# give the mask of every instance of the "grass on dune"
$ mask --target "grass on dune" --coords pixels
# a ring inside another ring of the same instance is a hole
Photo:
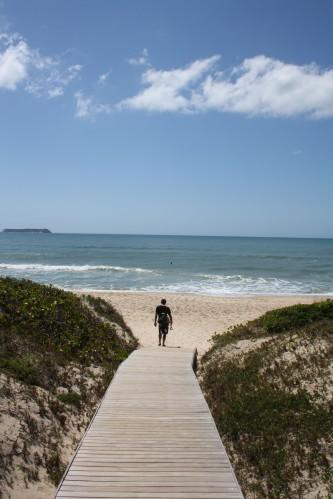
[[[258,319],[231,329],[226,333],[214,336],[211,348],[202,359],[201,374],[201,383],[222,438],[230,454],[246,497],[302,498],[317,489],[317,495],[312,497],[333,497],[332,461],[333,457],[333,409],[332,394],[333,390],[332,367],[333,300],[308,305],[297,305],[268,312]]]
[[[22,380],[30,380],[42,384],[48,369],[51,357],[55,363],[64,364],[71,362],[78,362],[86,365],[95,363],[115,368],[123,358],[127,356],[130,351],[137,346],[137,342],[119,314],[108,303],[88,297],[89,302],[96,308],[97,316],[86,305],[83,299],[71,293],[49,286],[40,285],[31,281],[8,278],[0,278],[0,328],[2,340],[0,347],[0,367],[10,371]],[[125,328],[130,334],[130,341],[126,341],[117,334],[115,328],[97,315],[100,311],[102,316],[108,315],[116,323]]]
[[[28,280],[19,280],[11,278],[0,278],[0,393],[3,403],[2,416],[11,422],[12,431],[5,430],[0,441],[0,488],[15,486],[15,470],[22,474],[26,484],[39,480],[39,472],[43,468],[55,484],[59,481],[67,463],[63,457],[63,445],[76,445],[77,431],[82,433],[120,363],[137,347],[138,343],[120,315],[112,306],[102,300],[87,296],[81,297],[54,287],[38,284]]]

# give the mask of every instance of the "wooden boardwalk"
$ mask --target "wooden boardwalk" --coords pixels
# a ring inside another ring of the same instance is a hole
[[[118,370],[60,485],[55,498],[76,498],[189,499],[239,499],[243,497],[209,410],[192,369],[194,353],[181,348],[141,348],[131,354]]]

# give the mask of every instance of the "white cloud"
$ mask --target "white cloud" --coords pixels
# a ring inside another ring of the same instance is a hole
[[[59,97],[57,96],[62,96],[64,93],[64,89],[61,87],[54,87],[48,91],[48,95],[50,98]]]
[[[315,64],[298,66],[263,56],[257,56],[249,59],[245,59],[241,65],[235,68],[229,78],[217,77],[210,75],[205,79],[192,97],[190,105],[199,110],[207,110],[212,109],[256,115],[285,116],[292,116],[304,114],[316,117],[333,116],[333,70],[322,71]]]
[[[15,90],[19,83],[27,78],[27,70],[31,60],[31,56],[29,48],[25,42],[21,40],[14,44],[9,43],[9,39],[2,35],[0,39],[4,48],[3,52],[0,52],[0,88],[4,88],[10,90]]]
[[[139,57],[128,60],[131,65],[142,66],[141,87],[135,95],[125,98],[113,106],[96,102],[93,97],[86,95],[81,91],[75,93],[76,117],[81,118],[94,117],[99,114],[107,114],[116,109],[120,110],[129,109],[156,112],[169,112],[196,113],[214,111],[245,114],[252,116],[271,116],[276,117],[305,116],[315,118],[333,117],[333,69],[324,69],[315,64],[301,65],[287,63],[263,55],[259,55],[246,59],[240,64],[222,72],[219,66],[220,56],[216,55],[203,59],[199,59],[183,67],[166,70],[157,69],[151,66],[147,49],[143,49]],[[63,95],[67,86],[80,77],[82,66],[78,64],[67,65],[62,57],[42,55],[38,49],[32,48],[22,36],[16,33],[0,33],[0,90],[15,91],[18,87],[38,97],[55,98]],[[100,75],[97,82],[101,85],[106,84],[112,70]]]
[[[263,55],[246,59],[239,65],[226,72],[217,71],[216,66],[219,56],[198,60],[183,68],[162,71],[150,68],[142,74],[142,84],[146,87],[135,96],[125,99],[117,105],[121,109],[126,108],[151,111],[202,112],[211,110],[252,115],[277,116],[290,116],[305,115],[318,118],[333,116],[333,70],[322,70],[316,64],[302,65],[289,64]]]
[[[139,66],[150,66],[148,49],[144,48],[140,56],[136,58],[130,58],[128,61],[129,64]]]
[[[98,82],[100,85],[104,85],[108,79],[111,73],[111,70],[110,70],[105,73],[103,73],[99,76],[98,81]]]
[[[82,70],[82,66],[78,64],[67,66],[58,58],[47,56],[42,56],[38,50],[30,47],[26,41],[19,34],[13,33],[0,33],[0,88],[14,91],[20,85],[28,92],[38,96],[45,96],[51,98],[63,95],[65,87],[75,79]]]
[[[142,83],[148,87],[135,96],[124,100],[119,105],[120,108],[142,109],[152,111],[186,111],[190,109],[188,93],[192,85],[196,84],[208,71],[212,69],[220,57],[218,56],[213,56],[206,59],[198,60],[189,65],[184,68],[165,71],[158,70],[150,68],[143,73],[142,78]]]
[[[75,117],[82,118],[89,116],[89,111],[92,104],[92,99],[84,96],[82,92],[78,92],[74,95],[76,107]]]
[[[99,114],[110,114],[112,111],[112,107],[107,104],[100,104],[96,103],[93,97],[84,95],[82,91],[80,91],[75,93],[74,97],[75,103],[75,116],[78,118],[92,118]]]

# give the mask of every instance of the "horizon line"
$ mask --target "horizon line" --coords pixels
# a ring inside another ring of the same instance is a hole
[[[50,229],[50,234],[42,234],[43,236],[48,235],[94,235],[117,236],[130,236],[159,237],[183,237],[222,238],[247,238],[270,239],[319,239],[332,240],[333,236],[294,236],[268,235],[264,236],[252,235],[235,235],[197,234],[162,234],[140,233],[124,233],[92,232],[54,232]],[[3,228],[0,233],[8,233],[3,231]],[[16,230],[21,231],[18,227]],[[29,233],[32,234],[37,234],[35,233]]]

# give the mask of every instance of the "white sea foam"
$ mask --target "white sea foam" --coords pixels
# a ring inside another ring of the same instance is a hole
[[[106,265],[60,265],[38,264],[31,263],[29,264],[20,264],[0,263],[0,269],[9,270],[19,271],[38,272],[78,272],[101,271],[129,272],[148,273],[154,273],[155,271],[150,269],[136,268]]]
[[[112,291],[124,290],[131,291],[190,293],[220,296],[245,295],[298,295],[309,294],[332,295],[332,288],[322,282],[289,280],[275,277],[247,276],[239,274],[226,275],[218,274],[176,274],[137,267],[127,267],[108,265],[55,265],[35,263],[0,263],[0,274],[18,277],[28,277],[41,282],[51,282],[69,289],[78,289]]]
[[[296,281],[289,281],[284,279],[263,277],[251,277],[239,275],[201,275],[199,279],[193,279],[181,282],[156,286],[150,285],[140,289],[147,291],[162,291],[180,293],[189,293],[213,295],[219,296],[224,295],[248,295],[252,294],[273,295],[318,294],[329,295],[332,293],[327,293],[327,289],[313,283],[308,283]]]

